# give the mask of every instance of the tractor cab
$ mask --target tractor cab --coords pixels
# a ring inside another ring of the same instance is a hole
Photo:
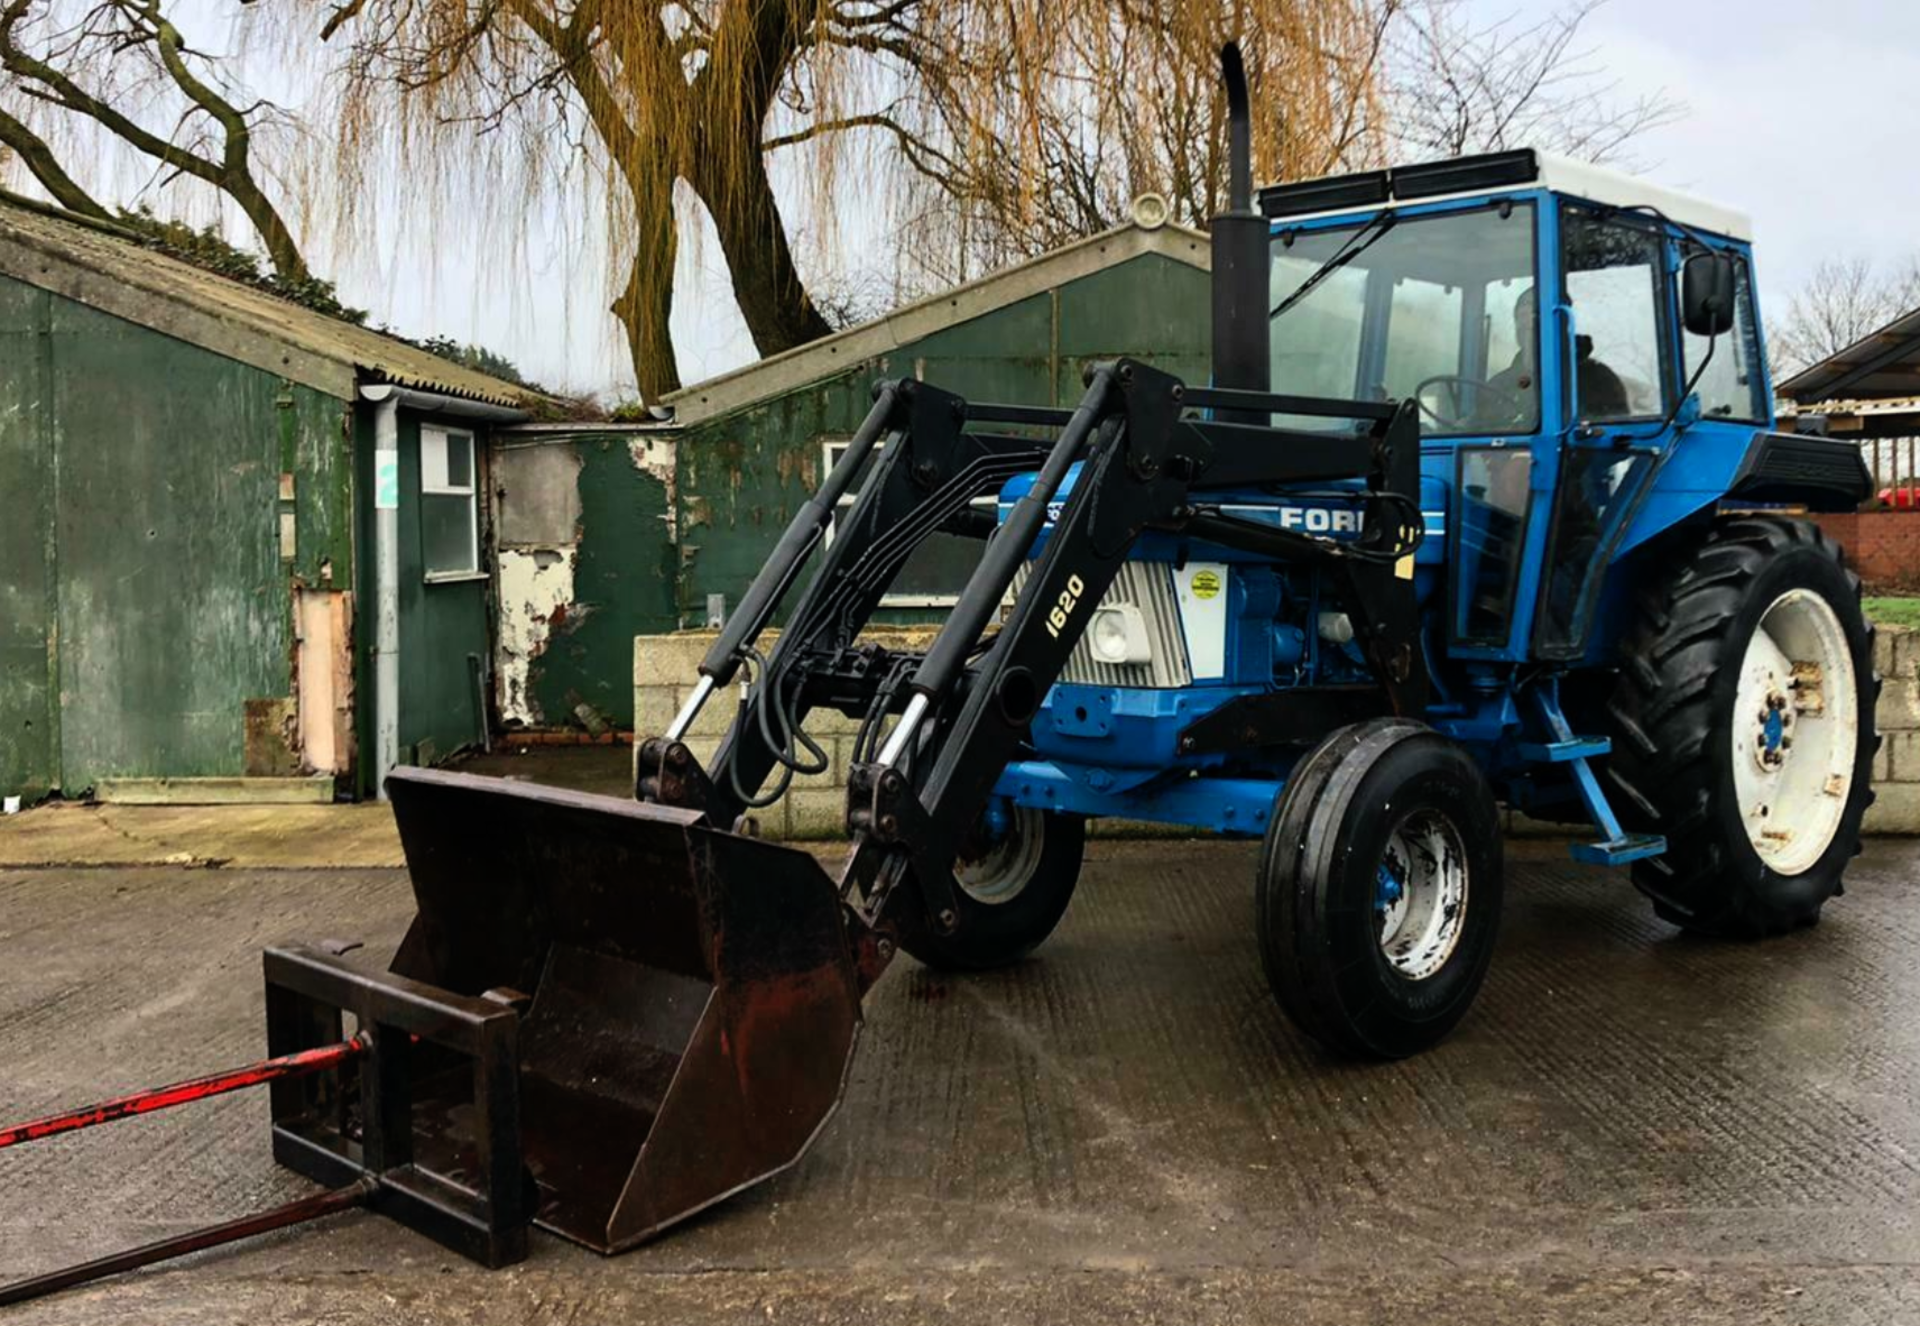
[[[1450,569],[1443,647],[1454,660],[1604,660],[1592,645],[1606,605],[1606,569],[1679,514],[1672,505],[1716,501],[1731,465],[1774,420],[1752,286],[1749,222],[1740,214],[1589,165],[1525,150],[1269,187],[1258,198],[1269,228],[1270,378],[1277,390],[1303,395],[1417,403],[1422,436],[1423,508],[1433,549],[1425,563]],[[1681,457],[1702,462],[1697,484],[1662,483],[1660,509],[1640,517],[1655,469]],[[1327,428],[1328,421],[1286,417],[1288,427]]]

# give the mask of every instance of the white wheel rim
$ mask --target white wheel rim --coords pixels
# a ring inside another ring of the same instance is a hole
[[[1042,812],[1028,807],[1012,807],[1007,831],[980,857],[973,859],[960,858],[955,865],[955,879],[967,895],[984,904],[1001,905],[1011,901],[1023,892],[1037,871],[1044,840],[1045,826]]]
[[[1450,821],[1435,811],[1421,811],[1403,818],[1389,837],[1380,868],[1398,884],[1397,897],[1375,909],[1380,947],[1390,965],[1407,980],[1422,980],[1438,972],[1452,956],[1462,932],[1469,895],[1469,872],[1462,842]]]
[[[1858,687],[1852,653],[1838,615],[1824,598],[1810,589],[1793,589],[1779,596],[1763,615],[1745,651],[1737,684],[1731,736],[1735,793],[1751,846],[1770,869],[1785,876],[1804,873],[1820,860],[1834,840],[1851,793],[1859,739]]]

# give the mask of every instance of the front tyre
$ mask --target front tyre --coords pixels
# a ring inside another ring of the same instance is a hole
[[[1015,806],[991,808],[973,828],[955,864],[957,925],[951,934],[938,934],[927,921],[924,907],[916,898],[903,910],[899,936],[900,946],[927,966],[949,970],[981,970],[1011,964],[1037,948],[1060,923],[1075,890],[1084,852],[1085,818]]]
[[[1461,747],[1422,725],[1401,719],[1382,719],[1338,729],[1302,760],[1279,795],[1261,857],[1257,887],[1257,922],[1267,980],[1283,1010],[1299,1028],[1329,1050],[1358,1057],[1393,1060],[1425,1050],[1443,1039],[1466,1013],[1486,976],[1496,937],[1503,893],[1502,850],[1495,800],[1480,768]]]
[[[1755,938],[1814,923],[1859,847],[1860,824],[1869,803],[1878,681],[1872,668],[1872,634],[1860,607],[1860,586],[1834,543],[1811,522],[1778,517],[1743,517],[1717,523],[1642,603],[1640,621],[1623,642],[1623,670],[1609,707],[1614,748],[1607,765],[1625,820],[1668,839],[1667,853],[1634,866],[1634,880],[1663,918],[1692,931],[1726,937]]]

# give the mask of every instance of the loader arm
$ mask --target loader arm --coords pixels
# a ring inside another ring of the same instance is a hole
[[[803,508],[700,665],[701,681],[679,722],[661,737],[643,741],[636,761],[638,799],[703,811],[715,825],[727,826],[784,791],[785,774],[769,797],[760,795],[767,779],[783,766],[804,773],[803,723],[816,706],[863,717],[894,673],[892,653],[875,646],[858,649],[855,641],[914,552],[936,531],[983,537],[988,532],[966,522],[973,501],[1043,462],[1050,444],[1044,439],[967,431],[970,424],[1058,427],[1071,417],[1065,410],[970,405],[958,395],[909,379],[879,383],[874,406],[820,492]],[[750,659],[757,668],[747,720],[731,724],[707,770],[693,760],[682,739],[699,707]],[[759,654],[755,643],[814,550],[859,467],[871,457],[872,468],[770,653]]]
[[[957,923],[952,867],[964,834],[980,811],[1137,539],[1150,529],[1199,534],[1211,541],[1328,563],[1348,588],[1359,635],[1390,712],[1419,714],[1426,703],[1427,677],[1418,662],[1418,611],[1410,575],[1407,519],[1374,521],[1357,545],[1343,545],[1220,517],[1203,503],[1208,488],[1349,478],[1366,480],[1372,495],[1395,495],[1417,523],[1418,429],[1411,407],[1276,397],[1257,392],[1189,391],[1177,377],[1124,359],[1092,370],[1085,399],[984,558],[908,686],[911,698],[878,759],[856,764],[849,772],[848,822],[855,844],[842,883],[868,925],[927,924],[946,933]],[[1355,418],[1366,425],[1365,434],[1339,438],[1181,417],[1194,406],[1232,412],[1237,418],[1283,411]],[[967,662],[1037,538],[1067,469],[1084,455],[1084,468],[999,633],[976,663]],[[888,911],[888,900],[910,873],[917,882],[925,917]]]

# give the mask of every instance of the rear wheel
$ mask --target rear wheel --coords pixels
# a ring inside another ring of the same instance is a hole
[[[1634,880],[1663,918],[1698,933],[1757,938],[1816,922],[1826,900],[1839,893],[1845,864],[1858,852],[1860,824],[1869,803],[1878,681],[1872,670],[1872,637],[1859,603],[1860,587],[1835,545],[1810,521],[1745,516],[1717,524],[1677,566],[1666,585],[1644,598],[1640,622],[1623,643],[1624,667],[1609,708],[1614,748],[1608,764],[1623,819],[1668,838],[1667,853],[1634,866]]]
[[[1501,841],[1495,803],[1481,769],[1461,747],[1416,722],[1388,718],[1339,729],[1303,759],[1279,796],[1260,861],[1257,895],[1258,925],[1267,980],[1283,1009],[1302,1030],[1329,1049],[1356,1056],[1389,1060],[1417,1053],[1444,1038],[1470,1007],[1490,964],[1503,894]]]
[[[1062,919],[1075,889],[1084,851],[1085,819],[1081,817],[1001,804],[986,811],[970,833],[955,864],[957,926],[951,934],[935,933],[917,900],[902,913],[900,945],[924,964],[940,969],[975,970],[1007,965],[1027,955],[1045,941]]]

